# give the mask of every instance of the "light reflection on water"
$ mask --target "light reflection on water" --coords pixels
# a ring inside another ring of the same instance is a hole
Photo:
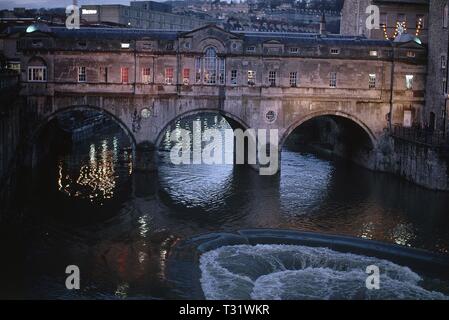
[[[282,150],[281,175],[272,177],[262,176],[248,167],[225,165],[172,165],[167,151],[160,152],[159,171],[155,173],[132,172],[130,153],[126,151],[127,144],[116,133],[105,137],[99,137],[59,158],[54,168],[56,179],[51,181],[58,194],[48,191],[48,198],[37,199],[27,198],[29,205],[27,211],[31,216],[25,242],[30,245],[24,249],[28,260],[35,264],[38,270],[24,290],[30,297],[79,297],[120,298],[133,297],[156,298],[171,298],[177,296],[165,282],[165,269],[170,250],[180,239],[207,232],[237,230],[247,228],[280,228],[344,234],[448,253],[449,235],[448,195],[422,189],[389,175],[375,173],[344,163],[323,158],[304,151]],[[66,293],[60,271],[70,264],[78,264],[83,271],[84,290],[77,293]],[[194,117],[175,123],[173,128],[189,128],[194,120],[200,120],[203,128],[230,128],[222,117]],[[102,216],[98,204],[108,212],[107,216],[94,222],[77,224],[84,216],[93,217]],[[54,219],[45,219],[49,212],[65,213],[67,219],[60,223]],[[77,207],[79,199],[87,199],[90,206]],[[163,144],[165,151],[171,145],[167,134]],[[61,200],[57,195],[66,195]]]
[[[111,138],[107,138],[91,143],[88,148],[88,157],[85,156],[87,145],[86,143],[75,144],[71,153],[59,156],[58,163],[58,171],[57,182],[59,191],[71,197],[85,199],[101,204],[106,200],[114,197],[117,182],[119,179],[119,174],[116,170],[120,160],[120,165],[125,168],[129,176],[132,172],[132,159],[129,152],[121,152],[119,149],[119,143],[116,135]]]

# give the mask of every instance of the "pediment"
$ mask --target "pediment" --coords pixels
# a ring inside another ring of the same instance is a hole
[[[235,39],[240,39],[241,37],[240,35],[225,30],[217,26],[212,24],[213,25],[207,25],[197,29],[184,33],[179,37],[184,38],[190,37],[193,38],[201,37],[199,38],[210,37],[220,39],[226,41],[224,40]]]

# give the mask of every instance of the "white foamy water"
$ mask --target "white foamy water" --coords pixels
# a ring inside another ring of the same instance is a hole
[[[408,268],[393,263],[389,261],[371,257],[334,251],[327,248],[290,245],[236,245],[221,247],[203,254],[200,259],[200,267],[202,272],[201,281],[202,288],[206,299],[362,299],[449,299],[445,294],[422,287],[423,281],[422,277]],[[368,265],[377,265],[380,270],[380,290],[367,290],[365,282],[368,275],[365,271]]]

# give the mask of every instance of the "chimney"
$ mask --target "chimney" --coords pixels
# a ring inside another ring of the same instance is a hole
[[[325,18],[325,14],[323,11],[322,16],[320,22],[319,33],[322,35],[326,34],[326,29],[325,27],[326,23]]]

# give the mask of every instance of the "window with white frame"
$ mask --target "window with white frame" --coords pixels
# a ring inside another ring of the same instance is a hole
[[[271,87],[275,87],[276,85],[277,72],[275,71],[269,71],[269,75],[268,80],[269,80],[269,84]]]
[[[247,78],[248,82],[247,80],[249,86],[254,86],[255,84],[256,78],[256,74],[254,70],[248,70],[247,73]]]
[[[142,82],[146,84],[152,83],[151,82],[151,69],[147,67],[146,67],[142,69]]]
[[[295,54],[297,54],[299,51],[300,50],[296,47],[290,47],[290,53]]]
[[[237,71],[238,70],[231,70],[231,85],[236,85],[238,84]]]
[[[340,50],[337,48],[331,48],[330,51],[330,53],[335,55],[340,53]]]
[[[375,89],[376,87],[376,74],[369,74],[369,89]]]
[[[43,82],[47,81],[47,67],[45,66],[31,66],[33,67],[28,67],[28,81],[33,82]]]
[[[85,66],[82,66],[78,67],[78,82],[86,82],[87,78],[86,80],[86,68]]]
[[[289,81],[291,87],[297,87],[298,81],[297,82],[298,77],[297,76],[297,72],[290,72]]]
[[[218,57],[216,49],[210,46],[204,53],[203,57],[197,57],[195,61],[195,80],[197,83],[214,84],[225,84],[225,62],[224,58]]]
[[[219,69],[218,76],[218,80],[219,84],[225,84],[225,60],[223,59],[218,59],[218,65]]]
[[[329,86],[333,88],[335,88],[337,85],[337,73],[335,72],[330,72],[330,77]]]
[[[412,75],[406,75],[405,77],[406,83],[405,81],[406,89],[407,89],[411,90],[413,87],[413,80],[414,76]]]
[[[217,81],[217,69],[218,67],[216,50],[213,48],[208,48],[205,53],[204,58],[204,82],[207,84],[215,84]]]
[[[441,56],[441,69],[444,69],[442,70],[446,69],[447,61],[446,56],[442,55],[444,56]]]
[[[195,60],[195,79],[196,83],[201,83],[202,81],[202,59],[201,57],[197,57]]]
[[[173,80],[174,72],[172,67],[167,67],[169,68],[165,68],[165,83],[170,85],[173,84]]]

